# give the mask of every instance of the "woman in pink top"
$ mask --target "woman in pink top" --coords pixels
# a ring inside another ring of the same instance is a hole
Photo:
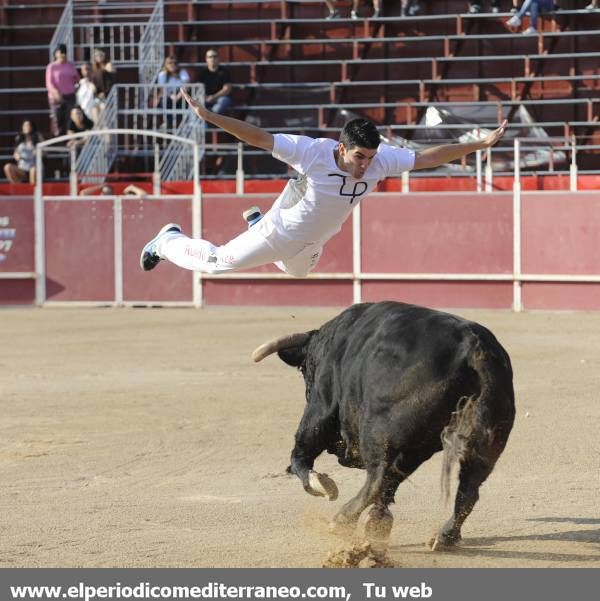
[[[69,114],[76,102],[76,85],[79,80],[79,73],[73,64],[67,61],[67,46],[61,43],[54,52],[54,61],[48,64],[46,71],[46,86],[48,93],[51,132],[54,137],[66,132],[66,127]]]

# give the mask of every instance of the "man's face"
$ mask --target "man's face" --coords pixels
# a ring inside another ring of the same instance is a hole
[[[350,149],[346,148],[342,142],[339,146],[340,168],[348,173],[356,179],[361,179],[364,175],[371,162],[377,153],[377,149],[369,149],[357,146]]]
[[[219,64],[219,59],[218,54],[214,51],[209,51],[206,55],[206,62],[209,69],[209,70],[213,71],[217,69]]]

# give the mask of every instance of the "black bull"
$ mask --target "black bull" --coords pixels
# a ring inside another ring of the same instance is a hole
[[[515,416],[511,363],[507,353],[488,329],[472,321],[422,307],[392,302],[355,304],[317,330],[284,337],[261,346],[252,355],[257,362],[275,351],[284,362],[300,369],[305,379],[307,404],[296,434],[289,470],[300,478],[307,493],[336,499],[337,487],[331,478],[313,470],[314,461],[325,450],[336,455],[340,465],[366,469],[366,482],[357,495],[343,506],[334,519],[332,529],[345,530],[355,526],[363,510],[372,505],[364,529],[370,539],[384,540],[389,536],[393,519],[388,508],[400,483],[436,452],[444,450],[443,489],[448,490],[448,480],[454,461],[459,463],[459,480],[453,515],[430,542],[432,548],[454,545],[460,539],[462,526],[478,499],[480,486],[491,472],[507,441]]]

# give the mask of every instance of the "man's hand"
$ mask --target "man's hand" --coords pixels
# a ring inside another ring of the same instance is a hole
[[[196,101],[181,87],[182,95],[198,117],[220,128],[236,137],[241,141],[273,153],[274,139],[273,135],[269,132],[244,121],[231,117],[212,112],[208,109]]]
[[[483,141],[486,148],[495,145],[503,136],[507,127],[508,121],[505,119],[496,130],[489,134]]]
[[[196,101],[182,88],[180,88],[182,95],[188,104],[196,114],[200,118],[205,120],[207,115],[209,111],[203,106]]]
[[[416,153],[415,162],[413,169],[422,169],[433,168],[453,161],[478,150],[482,150],[490,147],[497,143],[503,136],[507,126],[507,120],[504,120],[497,129],[480,141],[436,146],[422,149]]]

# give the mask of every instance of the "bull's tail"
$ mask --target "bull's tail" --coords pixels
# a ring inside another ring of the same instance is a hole
[[[485,469],[491,471],[506,442],[514,420],[514,396],[512,382],[512,371],[508,355],[489,331],[485,330],[484,338],[492,338],[483,342],[481,332],[474,333],[473,343],[467,357],[467,365],[475,373],[479,389],[473,395],[460,397],[449,422],[442,432],[443,458],[441,484],[443,500],[448,501],[450,489],[450,478],[454,464],[462,464],[466,461],[477,462]]]

